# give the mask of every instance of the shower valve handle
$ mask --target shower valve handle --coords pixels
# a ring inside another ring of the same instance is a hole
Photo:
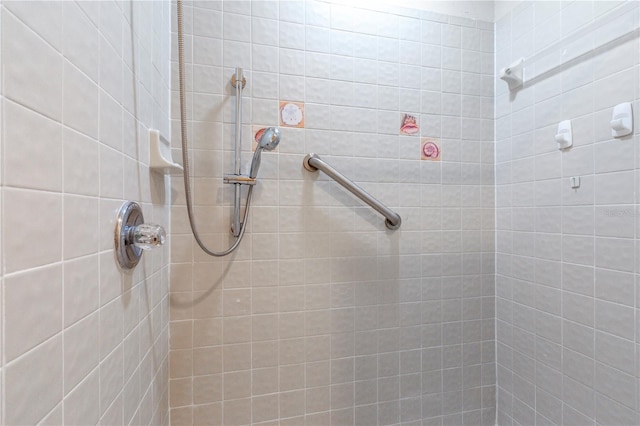
[[[148,224],[144,223],[144,218],[140,204],[133,202],[125,202],[120,208],[117,214],[114,238],[114,247],[117,260],[122,270],[131,270],[137,265],[141,258],[143,251],[149,250],[165,244],[166,232],[162,226],[155,224]]]
[[[132,244],[141,249],[148,250],[164,245],[166,233],[162,226],[155,224],[149,224],[143,223],[129,228],[129,234],[126,244]]]

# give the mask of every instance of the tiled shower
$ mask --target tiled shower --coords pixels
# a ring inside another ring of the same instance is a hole
[[[230,79],[239,66],[247,80],[243,93],[242,154],[247,167],[260,128],[280,127],[281,141],[276,150],[263,154],[244,238],[237,251],[223,258],[208,257],[194,241],[187,217],[182,173],[152,170],[148,133],[154,128],[171,143],[173,160],[181,164],[176,2],[162,1],[1,1],[0,300],[0,424],[385,425],[639,425],[640,329],[638,186],[640,182],[640,7],[633,1],[412,2],[246,1],[183,1],[187,130],[195,218],[205,245],[221,251],[234,241],[230,231],[233,191],[222,176],[233,172],[236,93]],[[116,213],[125,200],[138,201],[148,222],[160,223],[168,232],[165,247],[146,252],[133,272],[120,270],[113,254]],[[305,171],[302,159],[314,152],[402,217],[400,229],[388,230],[382,217],[323,173]],[[631,102],[633,127],[631,135],[612,137],[615,106]],[[572,147],[557,149],[565,139],[557,125],[571,119]],[[294,124],[281,118],[284,105],[295,105],[303,115]],[[517,80],[519,58],[524,58],[523,85],[510,87],[499,76]]]
[[[217,4],[196,2],[185,8],[187,67],[191,117],[196,218],[210,246],[223,248],[227,242],[231,191],[223,189],[222,172],[233,169],[231,147],[234,134],[235,92],[230,82],[236,66],[244,68],[246,77],[243,142],[249,153],[256,127],[279,126],[279,102],[296,102],[304,105],[304,128],[281,126],[282,139],[276,153],[264,153],[250,219],[250,232],[232,259],[206,257],[194,243],[186,217],[181,179],[173,179],[170,306],[170,398],[173,424],[236,424],[280,422],[291,424],[410,424],[428,419],[451,423],[490,424],[495,417],[493,65],[493,23],[396,8],[374,11],[321,2],[236,2]],[[315,152],[402,215],[401,229],[388,231],[381,217],[327,177],[309,173],[301,165],[306,153]],[[422,138],[431,138],[442,150],[440,161],[421,160]],[[404,114],[415,117],[420,130],[413,134],[400,134]],[[179,121],[172,121],[174,148],[180,140]]]

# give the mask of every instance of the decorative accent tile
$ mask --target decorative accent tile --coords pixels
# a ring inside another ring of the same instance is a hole
[[[417,118],[413,115],[406,113],[402,115],[400,127],[400,134],[411,135],[418,135],[420,130]]]
[[[421,138],[421,160],[440,161],[441,157],[441,149],[440,140],[436,138]]]
[[[304,102],[284,101],[280,101],[279,112],[279,117],[280,125],[286,127],[300,128],[304,128]]]

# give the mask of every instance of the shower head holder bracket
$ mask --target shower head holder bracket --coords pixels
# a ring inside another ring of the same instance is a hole
[[[236,88],[237,87],[238,79],[236,76],[236,74],[233,74],[231,79],[231,83],[234,88]],[[247,82],[246,77],[242,76],[242,81],[241,79],[242,85],[242,89],[244,89],[246,85]]]
[[[223,184],[231,184],[248,185],[252,186],[256,185],[257,180],[246,175],[226,174],[223,178]]]

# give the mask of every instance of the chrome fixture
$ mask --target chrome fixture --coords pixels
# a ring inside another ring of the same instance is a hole
[[[234,150],[235,158],[234,167],[236,176],[241,176],[241,152],[242,130],[242,91],[246,84],[246,78],[244,77],[242,68],[237,67],[234,75],[232,79],[232,85],[235,87],[236,99],[235,137]],[[241,183],[234,183],[234,201],[233,220],[231,229],[233,233],[234,237],[239,237],[241,225],[240,219],[241,201]],[[243,84],[237,84],[240,80]]]
[[[249,176],[250,178],[255,179],[257,175],[258,170],[260,166],[261,158],[261,154],[263,150],[271,151],[275,149],[278,145],[280,141],[280,132],[278,128],[268,127],[264,132],[260,139],[253,156]]]
[[[310,153],[303,159],[303,165],[306,170],[313,172],[320,170],[326,174],[353,194],[385,217],[385,224],[388,229],[395,230],[399,228],[401,224],[401,216],[387,207],[366,191],[334,168],[325,162],[316,154]]]
[[[242,74],[242,69],[237,67],[236,72],[232,77],[231,82],[232,86],[236,89],[238,85],[237,84],[239,80],[238,78],[238,68],[240,71],[240,73],[239,74],[243,76],[242,77],[240,81],[242,81],[242,89],[244,89],[246,85],[246,79]]]
[[[261,160],[261,154],[263,150],[271,151],[276,148],[280,141],[280,133],[279,129],[272,127],[268,127],[264,132],[259,141],[253,156],[250,168],[250,172],[248,176],[239,174],[224,175],[224,183],[230,184],[249,185],[255,185],[256,181],[257,173],[259,169]]]
[[[186,120],[185,93],[183,12],[182,0],[177,0],[179,83],[181,122],[181,131],[184,185],[188,218],[195,240],[203,251],[209,255],[219,257],[229,254],[237,248],[243,237],[246,227],[252,196],[253,188],[256,183],[256,174],[259,166],[260,153],[254,154],[251,170],[256,172],[248,176],[241,174],[242,109],[242,90],[246,85],[247,81],[243,74],[242,68],[237,67],[230,83],[235,87],[236,101],[236,110],[234,160],[234,174],[224,175],[223,182],[234,185],[234,205],[231,229],[233,234],[236,239],[230,247],[223,251],[217,252],[210,250],[201,239],[196,226],[193,210],[190,183]],[[272,150],[279,141],[279,134],[276,128],[271,130],[269,139],[264,142],[262,149]],[[241,215],[241,197],[242,185],[248,186],[244,211]]]
[[[264,149],[271,151],[276,148],[280,141],[280,132],[277,128],[269,127],[264,132],[259,141],[252,159],[249,176],[242,175],[239,170],[234,174],[224,176],[223,181],[226,184],[235,184],[235,199],[233,220],[231,232],[236,236],[236,230],[241,231],[245,218],[241,223],[240,218],[240,197],[241,185],[250,185],[250,191],[256,183],[257,173],[260,165],[261,153]],[[240,142],[239,139],[236,143],[236,148],[239,152]]]
[[[139,204],[134,202],[125,202],[118,211],[114,236],[115,252],[120,267],[124,270],[129,270],[134,268],[139,262],[144,250],[149,250],[155,248],[164,244],[166,236],[165,230],[162,226],[154,224],[145,224],[142,210]]]

